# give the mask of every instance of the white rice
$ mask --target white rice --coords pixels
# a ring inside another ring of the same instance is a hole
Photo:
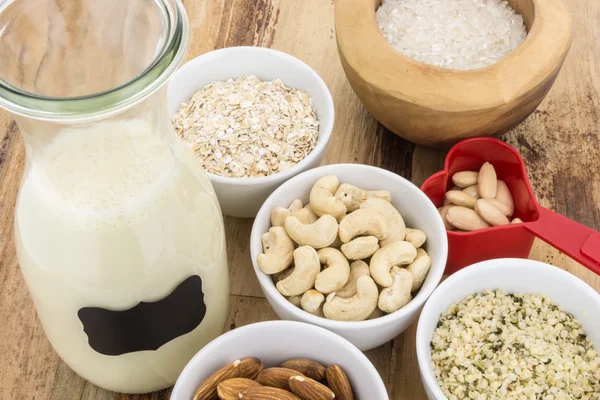
[[[396,50],[415,60],[447,69],[465,70],[481,68],[498,62],[522,43],[527,34],[523,19],[506,1],[498,0],[383,0],[383,4],[377,11],[377,19],[380,29],[387,40]]]

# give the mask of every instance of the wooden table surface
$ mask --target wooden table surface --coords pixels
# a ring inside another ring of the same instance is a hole
[[[190,19],[191,39],[187,60],[217,48],[244,45],[271,47],[288,53],[306,62],[320,74],[332,92],[336,108],[335,127],[324,163],[350,162],[376,165],[401,175],[420,185],[427,176],[441,168],[446,150],[419,147],[400,139],[379,125],[364,109],[347,82],[337,54],[333,22],[333,0],[186,0],[185,4]],[[596,0],[566,0],[574,17],[575,37],[569,56],[550,94],[535,113],[505,137],[525,158],[535,192],[541,204],[595,229],[600,230],[600,61],[600,2]],[[8,113],[0,111],[0,355],[0,399],[47,399],[66,400],[89,399],[169,399],[170,389],[146,395],[129,396],[107,392],[88,383],[71,371],[53,351],[43,332],[17,263],[12,232],[14,207],[24,160],[24,152],[18,128]],[[226,218],[226,225],[231,281],[230,311],[225,330],[254,322],[278,318],[264,298],[252,269],[248,245],[252,220]],[[367,354],[382,376],[392,399],[422,400],[426,398],[419,379],[414,341],[416,323],[403,334]],[[564,255],[541,242],[536,242],[530,257],[559,266],[583,279],[600,291],[600,279]]]

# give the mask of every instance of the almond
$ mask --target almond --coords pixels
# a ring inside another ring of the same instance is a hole
[[[223,367],[211,375],[198,386],[192,400],[207,400],[214,399],[217,394],[217,388],[218,384],[225,380],[233,378],[240,378],[256,379],[256,378],[263,368],[261,361],[257,358],[248,358],[241,360],[237,360]]]
[[[268,368],[263,370],[258,377],[257,382],[264,386],[274,387],[290,391],[288,382],[290,377],[299,375],[299,372],[291,369],[279,367],[274,367],[272,368]]]
[[[480,199],[475,206],[475,209],[486,222],[494,226],[497,226],[509,224],[510,222],[506,216],[488,200],[484,199]]]
[[[334,364],[329,366],[326,370],[326,375],[327,381],[329,388],[334,392],[336,400],[354,400],[354,397],[352,389],[348,379],[344,371],[340,366]]]
[[[512,214],[511,209],[505,204],[495,199],[486,199],[486,201],[493,205],[496,208],[504,215],[508,217]]]
[[[480,198],[477,185],[474,185],[467,187],[462,190],[465,193],[477,199],[479,199]]]
[[[511,224],[519,224],[524,222],[519,218],[514,218],[511,222]]]
[[[491,199],[496,197],[497,185],[497,178],[495,170],[493,166],[489,162],[485,162],[482,166],[479,172],[478,185],[478,191],[481,198],[487,199]]]
[[[255,380],[263,369],[263,365],[260,359],[256,358],[246,358],[240,362],[238,371],[235,377],[245,378]]]
[[[472,171],[463,171],[455,173],[452,177],[452,180],[455,185],[459,187],[464,188],[477,184],[478,180],[478,172]]]
[[[247,389],[251,387],[260,387],[261,385],[257,382],[253,380],[245,378],[231,378],[233,379],[228,379],[219,383],[217,387],[217,391],[218,395],[221,400],[239,400],[240,393]]]
[[[290,390],[302,400],[331,400],[335,398],[335,394],[326,386],[310,378],[299,375],[290,377],[289,382]]]
[[[261,386],[262,387],[252,387],[245,390],[239,395],[239,399],[252,400],[301,400],[300,398],[293,394],[285,390],[277,388]]]
[[[498,179],[497,183],[497,187],[495,199],[502,203],[506,205],[510,211],[508,215],[512,215],[514,212],[514,202],[510,191],[508,187],[504,181]]]
[[[470,208],[474,207],[477,200],[476,198],[471,196],[464,192],[459,190],[451,190],[446,193],[446,198],[453,204],[458,206],[462,206]]]
[[[448,222],[457,228],[466,231],[472,231],[487,228],[491,226],[482,219],[480,215],[474,210],[469,208],[458,206],[454,206],[449,209],[446,216]]]
[[[442,218],[444,225],[447,230],[453,230],[456,228],[448,222],[446,217],[448,210],[448,209],[452,207],[451,205],[445,205],[445,206],[438,208],[438,210]]]
[[[300,372],[303,375],[307,377],[317,381],[321,381],[325,378],[325,374],[326,368],[321,364],[315,361],[308,359],[301,358],[289,360],[281,364],[280,367],[287,368]]]
[[[218,384],[225,380],[235,377],[235,372],[241,361],[237,360],[232,363],[225,366],[215,372],[211,375],[199,385],[194,394],[193,400],[210,400],[215,398],[217,392],[217,388]]]

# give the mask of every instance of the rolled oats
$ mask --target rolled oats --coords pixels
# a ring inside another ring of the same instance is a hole
[[[431,343],[434,370],[441,388],[450,400],[463,399],[533,399],[550,400],[573,399],[600,400],[600,359],[589,338],[585,335],[579,321],[559,308],[543,295],[514,293],[507,294],[499,290],[487,291],[467,297],[457,304],[451,305],[441,317]]]
[[[280,172],[298,163],[312,151],[317,141],[319,126],[312,99],[303,91],[287,87],[281,80],[263,81],[254,76],[245,76],[235,80],[213,82],[194,94],[188,102],[182,104],[181,108],[173,117],[173,125],[177,133],[199,158],[208,173],[227,177],[261,177]]]

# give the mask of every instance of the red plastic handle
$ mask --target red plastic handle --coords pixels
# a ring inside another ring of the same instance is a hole
[[[525,227],[538,237],[554,247],[560,250],[595,273],[600,275],[600,233],[550,210],[543,207],[539,207],[539,217],[537,221],[525,223]]]

